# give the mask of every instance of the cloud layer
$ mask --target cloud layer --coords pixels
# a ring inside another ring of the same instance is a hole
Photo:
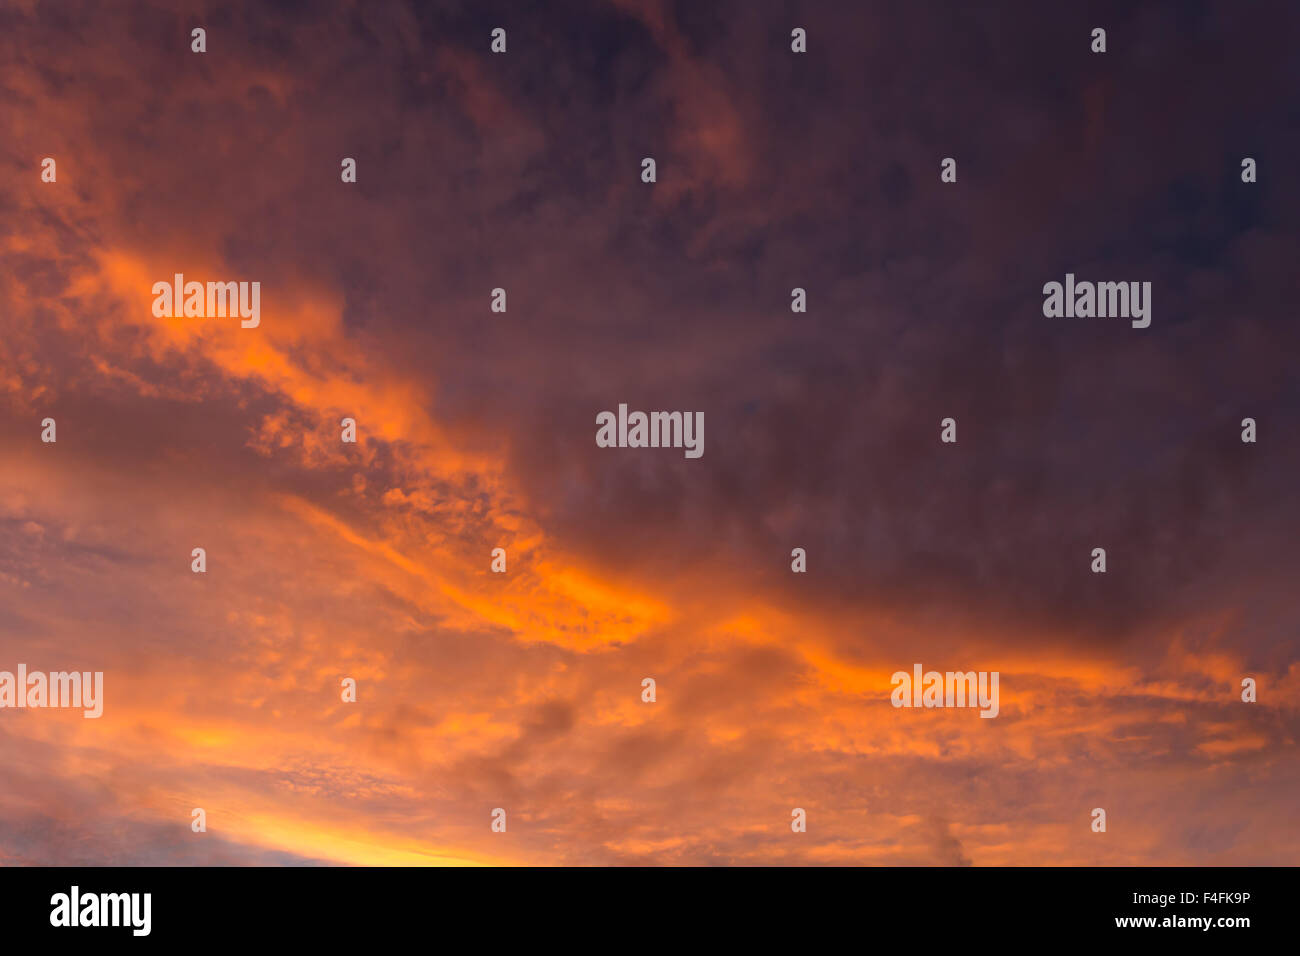
[[[0,710],[0,863],[1291,864],[1300,848],[1295,578],[1300,562],[1296,241],[1295,10],[1242,18],[1222,4],[1066,13],[1033,3],[963,10],[758,3],[363,4],[104,5],[26,1],[0,11],[0,82],[9,133],[0,150],[0,668],[104,670],[106,713]],[[890,675],[919,661],[936,670],[999,670],[1002,714],[891,708]],[[1153,282],[1153,324],[1043,318],[1041,287],[1065,276]],[[705,412],[706,454],[596,448],[595,415],[618,406]],[[260,280],[263,321],[153,318],[151,284],[179,272],[198,280]],[[1087,51],[1094,19],[1108,27],[1110,52]],[[809,54],[789,52],[792,27],[808,30]],[[1241,157],[1258,159],[1259,183],[1240,182]],[[958,158],[958,183],[939,182],[942,157]],[[508,53],[488,53],[494,26],[508,29]],[[1089,573],[1091,548],[1107,548],[1108,573]],[[1239,701],[1242,677],[1258,679],[1259,703]],[[359,443],[339,442],[341,418],[357,419]],[[508,574],[488,571],[492,548],[508,550]],[[938,442],[946,416],[958,419],[958,444]],[[341,158],[357,159],[358,183],[340,183]],[[807,289],[808,313],[790,313],[791,288]],[[808,574],[789,572],[793,547],[807,549]],[[190,573],[191,548],[206,548],[208,573]],[[1244,416],[1258,420],[1259,442],[1239,441]],[[489,832],[492,808],[508,810],[507,833]],[[192,27],[207,29],[207,53],[190,53]],[[190,832],[191,808],[207,810],[208,833]],[[808,810],[808,833],[790,832],[793,807]],[[658,183],[640,183],[644,156],[657,159]],[[508,312],[488,310],[494,287],[508,289]],[[357,703],[340,700],[341,678],[358,680]],[[1088,829],[1096,806],[1107,808],[1108,833]],[[40,182],[44,156],[57,159],[58,182]],[[57,420],[58,443],[39,441],[44,417]],[[640,702],[645,676],[658,681],[657,703]]]

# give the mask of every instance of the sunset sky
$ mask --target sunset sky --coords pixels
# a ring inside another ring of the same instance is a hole
[[[532,2],[0,2],[0,669],[104,671],[104,711],[0,709],[0,864],[759,864],[972,865],[1293,864],[1300,860],[1300,372],[1300,105],[1300,11],[1292,4],[1130,3]],[[925,669],[1000,672],[1000,713],[891,707],[891,673]],[[597,448],[596,414],[618,408],[704,412],[705,451]],[[1152,282],[1152,321],[1044,317],[1042,286],[1065,278]],[[154,317],[151,286],[179,272],[196,281],[260,281],[262,319]],[[356,418],[358,443],[340,442],[341,418]],[[942,158],[957,158],[958,182],[940,182]],[[958,442],[940,443],[942,418],[957,419]],[[507,30],[508,52],[489,52],[492,28]],[[807,289],[808,313],[791,313],[792,288]],[[792,28],[807,30],[808,53],[790,52]],[[1241,702],[1241,678],[1258,681],[1258,702]],[[1258,161],[1258,182],[1242,183],[1241,158]],[[489,310],[494,287],[508,290],[508,312]],[[358,182],[341,182],[342,158],[356,158]],[[807,573],[791,573],[791,549],[806,549]],[[1096,26],[1108,31],[1106,54],[1088,49]],[[1241,442],[1242,418],[1258,421],[1257,443]],[[192,28],[206,29],[207,53],[191,53]],[[657,183],[641,182],[642,158],[656,158]],[[1107,810],[1107,833],[1091,832],[1092,808]]]

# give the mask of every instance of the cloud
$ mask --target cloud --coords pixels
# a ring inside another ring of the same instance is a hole
[[[146,5],[11,5],[0,17],[0,84],[15,107],[0,170],[0,665],[104,670],[108,697],[101,721],[54,711],[0,712],[10,785],[0,801],[0,860],[24,863],[1274,864],[1295,857],[1297,667],[1289,627],[1296,552],[1295,328],[1282,308],[1297,248],[1277,212],[1295,197],[1275,158],[1295,153],[1295,133],[1277,122],[1291,14],[1276,23],[1156,11],[1116,21],[1137,52],[1096,63],[1053,12],[968,11],[941,22],[916,10],[801,10],[811,52],[789,54],[787,15],[775,5],[575,4],[511,10],[507,56],[487,53],[489,22],[480,10],[338,3],[306,11],[248,4],[208,12],[209,54],[189,54],[184,17]],[[594,414],[619,404],[704,411],[710,439],[703,459],[596,448]],[[1042,318],[1040,288],[1065,274],[1154,281],[1153,327]],[[1001,716],[889,707],[890,675],[914,664],[1001,672]],[[174,275],[262,282],[263,323],[152,317],[151,285]],[[1261,157],[1259,188],[1241,185],[1235,167],[1245,149]],[[1090,833],[1088,811],[1107,806],[1113,839]],[[656,186],[639,183],[642,156],[661,159]],[[188,830],[193,806],[211,810],[207,835]],[[940,184],[938,162],[957,156],[959,183]],[[58,157],[58,183],[39,182],[42,156]],[[338,180],[341,157],[358,159],[356,186]],[[1259,421],[1259,443],[1239,442],[1243,416]],[[945,416],[958,419],[958,444],[937,441]],[[1239,701],[1245,675],[1259,679],[1259,703]],[[343,416],[357,419],[358,444],[338,441]],[[1096,546],[1108,549],[1107,575],[1087,571]],[[790,573],[791,548],[806,548],[809,573]],[[809,312],[788,311],[793,287],[808,290]],[[806,835],[788,828],[794,806],[809,811]],[[207,549],[207,574],[190,572],[191,548]],[[492,808],[508,810],[507,834],[489,831]],[[38,440],[46,415],[58,420],[58,443]],[[507,549],[508,573],[489,570],[492,548]],[[495,287],[508,289],[507,313],[488,310]],[[357,703],[341,701],[342,678],[357,680]]]

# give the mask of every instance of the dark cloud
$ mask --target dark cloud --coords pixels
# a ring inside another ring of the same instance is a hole
[[[77,802],[104,779],[146,806],[195,782],[288,821],[305,802],[319,834],[347,829],[339,806],[362,807],[385,849],[412,838],[490,858],[486,811],[508,801],[515,859],[579,862],[1041,862],[1049,851],[1089,862],[1271,861],[1295,842],[1264,839],[1275,805],[1231,793],[1226,781],[1246,766],[1282,801],[1295,793],[1293,583],[1298,560],[1295,297],[1296,9],[1277,3],[1244,17],[1227,4],[882,6],[770,3],[339,3],[190,4],[20,3],[0,11],[0,92],[12,108],[0,172],[0,666],[57,650],[113,669],[122,709],[99,730],[62,725],[6,809],[6,859],[36,863],[109,859],[118,840],[139,846],[136,862],[311,862],[271,847],[256,825],[192,848],[188,831]],[[263,282],[263,328],[166,337],[147,313],[147,278],[200,270]],[[996,722],[898,713],[883,703],[888,672],[914,662],[1002,668],[1008,697]],[[595,413],[618,406],[705,412],[705,456],[595,448]],[[1065,276],[1152,282],[1153,324],[1043,317],[1042,287]],[[1095,799],[1146,821],[1152,835],[1121,850],[1071,840]],[[1251,820],[1220,822],[1208,799],[1174,816],[1139,794],[1171,798],[1203,785]],[[1245,716],[1234,699],[1243,668],[1263,675],[1259,709]],[[341,707],[336,687],[341,673],[360,675],[365,707]],[[339,451],[336,420],[359,414],[363,445]],[[196,582],[185,557],[198,541],[213,555],[209,577]],[[500,542],[511,546],[511,575],[489,575],[485,555]],[[809,841],[788,844],[788,814],[811,810]],[[157,751],[164,769],[134,775],[118,765]],[[653,712],[636,699],[647,673],[662,683]],[[33,442],[45,414],[60,423],[56,447]],[[493,26],[510,31],[507,56],[487,53]],[[58,156],[57,187],[35,175],[44,155]],[[788,52],[794,25],[808,29],[809,55]],[[1088,32],[1102,23],[1110,52],[1088,53]],[[1088,573],[1091,548],[1107,548],[1108,574]],[[189,53],[189,28],[202,24],[209,53]],[[808,550],[809,574],[789,574],[794,546]],[[958,444],[939,443],[940,419],[958,420]],[[343,156],[358,160],[357,185],[339,183]],[[1238,440],[1245,416],[1260,423],[1257,445]],[[1259,183],[1240,182],[1245,155],[1259,160]],[[638,181],[644,156],[659,162],[655,186]],[[808,290],[808,313],[789,312],[793,287]],[[958,159],[958,183],[939,182],[945,156]],[[495,287],[508,289],[508,313],[487,308]],[[68,807],[37,810],[66,790]]]

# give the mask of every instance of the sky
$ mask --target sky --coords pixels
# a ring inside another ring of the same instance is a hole
[[[1300,857],[1300,672],[1295,615],[1300,564],[1297,185],[1300,12],[1292,4],[1124,3],[448,2],[90,3],[0,2],[0,669],[103,671],[103,717],[66,709],[0,709],[0,865],[1294,865]],[[596,415],[618,408],[703,412],[705,453],[596,446]],[[1152,322],[1044,316],[1043,285],[1070,274],[1089,281],[1150,281]],[[154,316],[152,284],[179,273],[197,281],[259,281],[261,320]],[[892,673],[997,670],[1001,709],[894,708]]]

